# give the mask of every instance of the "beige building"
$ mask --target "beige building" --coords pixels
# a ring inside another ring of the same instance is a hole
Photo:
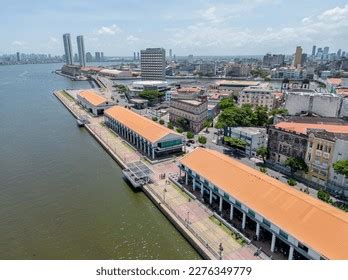
[[[207,119],[208,115],[208,103],[206,99],[195,99],[191,100],[187,99],[172,99],[170,104],[169,115],[169,120],[173,123],[183,127],[196,133],[197,133],[203,129],[203,122]]]
[[[302,58],[302,49],[299,45],[296,49],[296,51],[294,61],[294,66],[296,67],[301,66]]]
[[[276,96],[273,92],[272,87],[267,83],[263,83],[263,84],[256,86],[250,86],[244,89],[239,93],[238,100],[238,105],[241,106],[244,104],[249,104],[255,107],[261,106],[266,107],[270,110],[274,109],[275,104],[275,100]]]

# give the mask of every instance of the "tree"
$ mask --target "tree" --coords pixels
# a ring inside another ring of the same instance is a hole
[[[206,144],[207,140],[207,138],[203,136],[199,136],[198,138],[198,142],[203,145]]]
[[[194,137],[194,133],[192,131],[188,131],[186,137],[187,135],[187,139],[193,139]]]
[[[296,157],[290,157],[285,161],[285,165],[289,167],[290,167],[291,171],[292,175],[293,174],[298,171],[301,171],[308,172],[308,167],[304,160],[302,158]]]
[[[184,130],[188,130],[189,128],[189,120],[188,120],[185,118],[181,117],[177,119],[176,122],[178,125],[179,126]]]
[[[290,186],[294,186],[298,184],[297,183],[295,179],[291,178],[290,177],[287,181]]]
[[[261,156],[263,160],[264,163],[265,161],[265,160],[267,157],[269,153],[268,149],[266,148],[268,147],[263,146],[259,148],[256,151],[257,156]]]
[[[219,106],[221,110],[226,110],[224,109],[230,108],[235,106],[235,103],[233,99],[234,98],[228,97],[226,98],[221,99],[220,103],[219,101]]]
[[[183,129],[180,127],[175,130],[179,133],[183,133]]]
[[[154,116],[153,118],[152,116],[152,120],[156,122],[157,122],[158,118]]]
[[[255,109],[254,114],[254,119],[253,124],[257,126],[265,126],[268,122],[269,115],[268,114],[268,108],[264,106],[259,106]]]
[[[211,120],[207,119],[205,121],[204,119],[203,125],[206,129],[206,132],[208,132],[208,129],[211,125]]]
[[[163,119],[160,119],[159,122],[161,125],[165,125],[163,124],[165,123]]]
[[[333,168],[335,172],[341,175],[343,175],[347,177],[348,177],[348,160],[340,160],[333,164]]]
[[[322,189],[320,189],[317,194],[317,197],[321,200],[328,203],[332,203],[332,201],[331,197],[329,193]]]
[[[247,142],[245,140],[233,137],[231,137],[225,136],[224,138],[224,142],[228,145],[232,147],[238,148],[241,149],[245,149],[245,148],[247,144]]]
[[[277,109],[273,109],[270,113],[270,115],[274,116],[276,115],[280,115],[284,116],[288,115],[288,110],[284,108],[275,108]]]
[[[156,101],[165,95],[163,94],[165,93],[160,92],[157,90],[144,90],[139,94],[139,98],[140,97],[147,100],[151,103]]]
[[[169,122],[167,126],[169,129],[173,129],[174,127],[173,123]]]

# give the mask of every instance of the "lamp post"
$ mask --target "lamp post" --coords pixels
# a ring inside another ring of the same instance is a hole
[[[221,242],[219,245],[219,259],[222,260],[222,257],[223,251],[223,249],[224,251],[223,246]]]
[[[165,196],[167,191],[166,186],[163,191],[163,195],[164,201],[165,203],[166,196]]]

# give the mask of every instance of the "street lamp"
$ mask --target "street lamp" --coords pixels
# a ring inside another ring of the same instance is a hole
[[[167,189],[165,187],[163,191],[163,197],[165,202],[166,195],[165,197],[165,195],[167,191]]]
[[[190,212],[188,210],[187,215],[187,226],[189,223],[189,216]]]
[[[220,243],[219,246],[219,259],[222,260],[222,256],[224,248],[223,247],[222,243]]]

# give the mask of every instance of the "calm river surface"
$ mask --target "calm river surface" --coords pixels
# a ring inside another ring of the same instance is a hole
[[[89,88],[88,82],[73,82],[50,72],[61,67],[58,63],[48,65],[21,65],[0,67],[0,259],[196,259],[201,258],[143,193],[135,193],[123,180],[120,168],[85,130],[77,128],[74,118],[52,94],[52,90],[64,88]]]

